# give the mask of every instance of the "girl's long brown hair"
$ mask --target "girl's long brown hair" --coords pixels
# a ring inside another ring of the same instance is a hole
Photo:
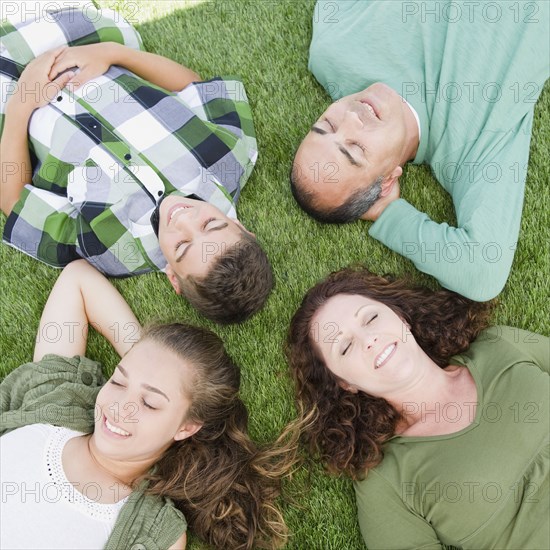
[[[313,339],[312,320],[316,312],[331,298],[339,294],[360,295],[377,301],[389,307],[408,324],[415,339],[427,355],[441,367],[446,367],[451,356],[467,349],[470,344],[487,325],[491,306],[486,303],[478,303],[446,290],[432,291],[389,276],[383,277],[372,274],[366,268],[347,268],[334,273],[308,291],[292,320],[288,336],[286,350],[296,387],[298,406],[302,416],[315,414],[315,421],[309,424],[302,437],[311,454],[318,457],[332,473],[344,473],[355,479],[363,478],[367,470],[377,465],[383,459],[383,445],[395,433],[401,414],[383,398],[371,396],[363,392],[352,393],[343,389],[338,380],[326,366]]]
[[[148,492],[171,498],[184,514],[193,533],[214,547],[224,549],[277,548],[286,541],[287,533],[284,521],[275,501],[281,491],[282,479],[291,473],[297,465],[298,429],[293,427],[286,430],[274,445],[259,448],[249,437],[247,431],[248,417],[246,408],[239,396],[240,374],[218,337],[210,331],[183,324],[149,326],[143,333],[142,340],[150,340],[164,346],[192,366],[193,379],[187,391],[191,404],[185,419],[203,424],[201,429],[189,438],[174,443],[157,463],[153,472],[140,479],[149,481]]]

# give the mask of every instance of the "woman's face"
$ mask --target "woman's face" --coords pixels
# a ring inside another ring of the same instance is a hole
[[[191,403],[184,393],[184,388],[191,388],[192,367],[174,353],[151,340],[145,340],[137,344],[121,359],[112,376],[99,392],[96,400],[94,442],[97,449],[104,456],[114,460],[139,461],[157,460],[174,441],[184,439],[197,431],[201,426],[185,419]]]
[[[358,295],[340,294],[330,299],[317,311],[312,320],[311,335],[319,349],[322,357],[329,370],[344,381],[342,387],[353,392],[360,390],[374,396],[390,398],[393,394],[409,387],[416,374],[415,366],[421,364],[420,358],[425,355],[416,342],[407,325],[393,310],[377,301]]]

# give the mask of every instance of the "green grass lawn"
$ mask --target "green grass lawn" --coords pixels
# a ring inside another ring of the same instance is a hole
[[[165,275],[155,274],[114,282],[142,322],[150,320],[183,320],[215,329],[242,369],[242,395],[250,411],[252,436],[262,443],[273,439],[294,416],[293,393],[282,350],[288,324],[305,291],[331,271],[355,262],[364,262],[376,273],[412,274],[415,280],[437,288],[433,279],[416,271],[412,264],[369,237],[367,221],[344,226],[322,226],[301,213],[289,191],[288,176],[294,152],[310,125],[329,104],[329,97],[306,69],[314,0],[189,2],[112,2],[105,0],[98,4],[117,8],[135,23],[148,50],[171,58],[197,71],[205,79],[218,75],[237,75],[243,80],[252,106],[260,153],[258,163],[243,193],[238,207],[240,220],[259,237],[272,261],[277,285],[264,310],[242,326],[222,328],[209,324],[173,293]],[[493,317],[495,324],[506,324],[545,334],[550,332],[548,305],[550,262],[548,247],[550,216],[548,144],[550,140],[550,88],[547,84],[536,110],[520,238],[512,271]],[[352,549],[364,547],[357,525],[353,490],[350,481],[327,477],[318,466],[298,474],[307,490],[296,495],[300,506],[285,505],[285,517],[292,533],[289,549]],[[59,271],[41,264],[4,245],[0,249],[1,274],[0,289],[1,324],[0,349],[2,376],[32,357],[34,337],[43,306]],[[408,166],[402,179],[402,196],[437,221],[455,222],[451,200],[424,166]],[[109,375],[115,363],[115,353],[95,333],[90,340],[88,356],[103,362]],[[190,548],[203,547],[192,538]]]

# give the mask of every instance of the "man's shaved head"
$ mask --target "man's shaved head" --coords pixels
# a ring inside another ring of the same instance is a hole
[[[334,208],[328,208],[320,206],[317,202],[315,193],[306,189],[312,184],[303,182],[307,175],[300,170],[299,165],[293,165],[290,178],[292,194],[302,209],[309,215],[318,221],[324,223],[347,223],[355,221],[368,211],[379,198],[381,193],[383,177],[378,177],[373,184],[364,189],[358,189],[351,194],[342,204]]]
[[[291,190],[298,203],[310,215],[321,222],[343,223],[353,221],[363,216],[384,193],[384,188],[397,180],[402,171],[400,166],[410,158],[410,144],[407,140],[407,115],[412,117],[410,110],[399,94],[384,84],[378,82],[362,92],[345,97],[331,105],[313,125],[298,149],[294,161],[291,176]]]

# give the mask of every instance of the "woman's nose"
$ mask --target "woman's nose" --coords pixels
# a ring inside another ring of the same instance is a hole
[[[376,334],[368,333],[363,335],[363,345],[365,350],[369,350],[370,351],[376,344],[378,340],[378,335]]]

